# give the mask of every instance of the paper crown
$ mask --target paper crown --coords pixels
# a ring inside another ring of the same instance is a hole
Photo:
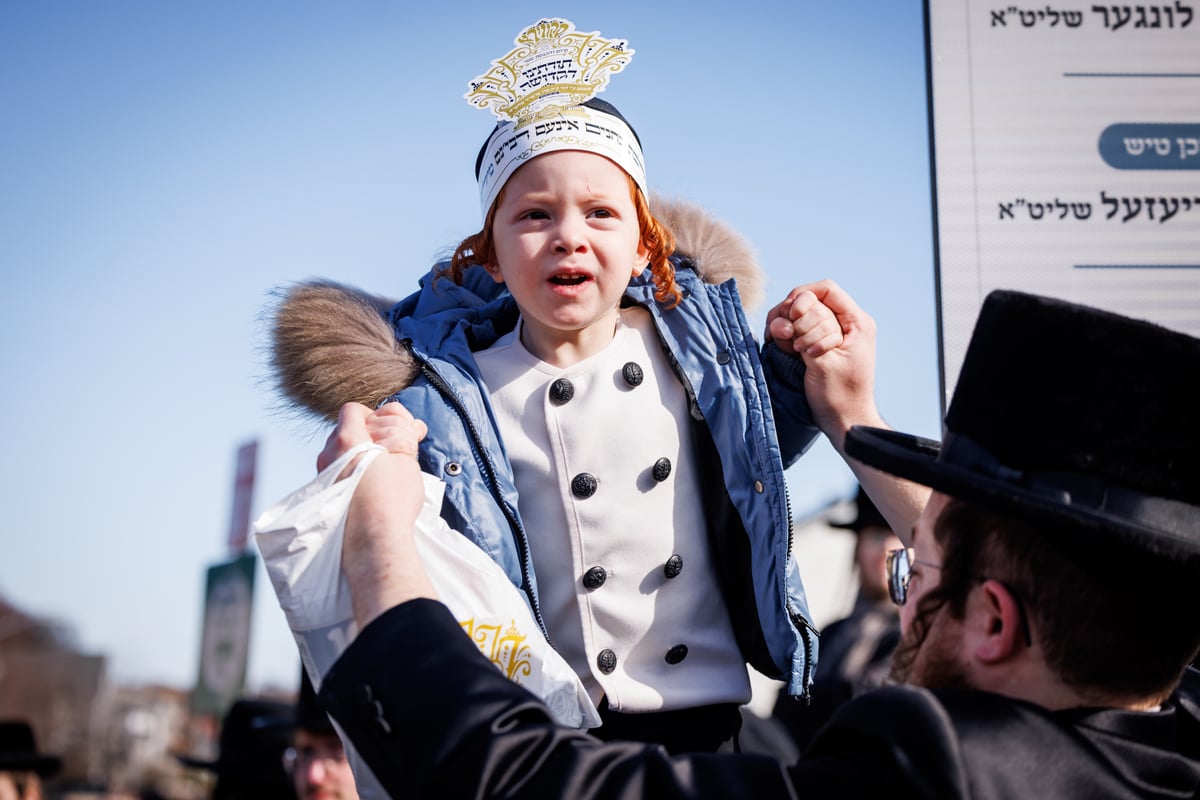
[[[543,19],[522,31],[514,41],[516,48],[493,62],[490,71],[473,79],[464,97],[472,106],[489,109],[500,122],[484,145],[478,176],[482,212],[485,217],[504,183],[524,163],[535,156],[559,150],[581,150],[608,157],[635,179],[644,194],[648,193],[640,144],[631,127],[617,114],[583,105],[606,87],[610,77],[625,68],[634,53],[624,40],[602,38],[598,32],[585,33],[575,30],[573,23],[563,19]]]
[[[544,19],[520,32],[514,41],[517,47],[501,58],[494,60],[489,71],[471,81],[470,90],[464,96],[473,106],[490,109],[500,121],[514,121],[553,115],[562,109],[582,104],[605,88],[611,75],[621,71],[630,61],[634,53],[625,40],[605,39],[598,32],[584,33],[576,31],[573,23],[562,19]]]

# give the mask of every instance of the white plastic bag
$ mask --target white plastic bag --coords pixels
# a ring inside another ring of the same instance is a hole
[[[309,483],[264,512],[254,523],[253,536],[264,559],[266,570],[300,650],[302,661],[315,687],[356,635],[348,585],[341,569],[342,538],[349,502],[363,472],[384,448],[366,443],[347,452]],[[501,570],[480,548],[446,524],[439,515],[445,486],[438,478],[424,473],[425,500],[415,524],[415,544],[438,595],[478,647],[505,675],[541,698],[559,724],[580,728],[597,727],[600,717],[576,674],[545,640],[522,595]],[[358,454],[363,454],[352,474],[338,482],[337,476]]]

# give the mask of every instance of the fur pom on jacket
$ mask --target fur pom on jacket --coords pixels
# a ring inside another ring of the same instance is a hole
[[[417,370],[408,353],[399,345],[385,316],[395,301],[330,281],[314,279],[277,290],[277,302],[267,311],[270,332],[269,365],[273,385],[287,408],[334,422],[342,405],[355,401],[372,408],[413,381]],[[676,254],[688,259],[704,282],[718,284],[735,277],[740,295],[747,309],[754,309],[763,300],[765,277],[749,244],[734,230],[692,203],[655,196],[650,200],[656,217],[676,236]]]

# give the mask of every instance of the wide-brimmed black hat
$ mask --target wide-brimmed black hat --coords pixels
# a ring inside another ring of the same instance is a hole
[[[945,420],[943,443],[886,430],[856,426],[847,433],[846,453],[862,462],[953,496],[1047,523],[1047,528],[1079,545],[1112,547],[1121,544],[1200,569],[1200,417],[1196,386],[1200,385],[1200,340],[1150,323],[1055,299],[1011,291],[993,291],[983,303]]]
[[[845,522],[829,522],[830,527],[849,530],[860,534],[867,527],[882,527],[890,530],[890,525],[882,515],[860,485],[855,496],[856,514],[854,518]]]
[[[42,777],[46,777],[57,772],[62,764],[59,757],[38,753],[34,733],[28,722],[21,720],[0,721],[0,771],[32,771]]]
[[[275,788],[292,788],[292,780],[283,763],[284,752],[293,744],[295,731],[295,709],[292,703],[263,699],[243,699],[234,703],[223,720],[220,733],[218,755],[215,760],[182,755],[177,756],[180,762],[188,766],[214,772],[219,780],[247,787],[260,787],[265,790]]]

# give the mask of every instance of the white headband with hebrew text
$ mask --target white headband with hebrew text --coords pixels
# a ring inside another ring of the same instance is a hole
[[[556,115],[531,121],[500,125],[486,143],[478,177],[482,213],[485,217],[501,188],[519,167],[534,157],[559,150],[580,150],[607,157],[632,177],[647,197],[648,193],[643,156],[637,140],[629,126],[617,117],[583,105],[560,110]]]

